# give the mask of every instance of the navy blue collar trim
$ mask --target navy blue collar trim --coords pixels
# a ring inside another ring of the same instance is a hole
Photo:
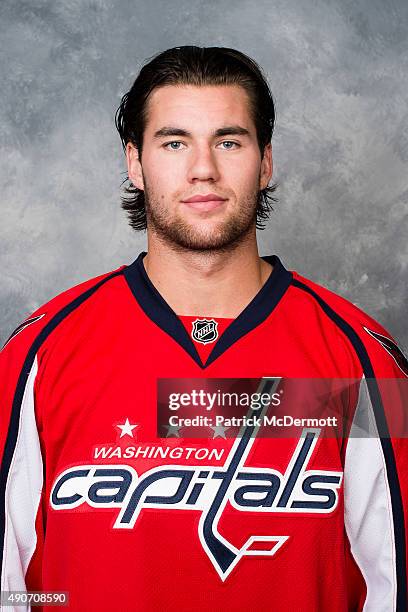
[[[267,318],[279,302],[291,283],[293,275],[283,265],[277,255],[266,256],[262,258],[273,266],[272,272],[261,289],[247,306],[227,328],[217,341],[206,362],[202,362],[193,341],[179,318],[157,290],[147,275],[143,262],[146,252],[141,252],[135,261],[124,269],[123,273],[135,298],[148,317],[175,340],[194,360],[203,369],[212,363],[240,338],[255,328]]]

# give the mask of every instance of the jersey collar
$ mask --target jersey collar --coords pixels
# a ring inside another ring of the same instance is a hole
[[[201,360],[193,341],[178,316],[160,294],[147,275],[143,262],[143,258],[147,253],[142,251],[134,262],[124,269],[124,275],[133,294],[140,306],[148,317],[179,344],[194,360],[203,369],[207,367],[243,336],[258,326],[269,316],[281,299],[292,281],[292,273],[286,269],[277,255],[263,256],[262,258],[273,266],[272,272],[263,286],[251,301],[218,339],[204,364]]]

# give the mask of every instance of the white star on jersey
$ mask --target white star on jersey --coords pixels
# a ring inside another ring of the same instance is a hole
[[[213,439],[217,438],[215,437],[220,437],[226,439],[225,431],[229,428],[221,425],[217,425],[215,426],[211,426],[211,429],[213,429]]]
[[[173,425],[169,425],[164,427],[168,430],[166,436],[166,437],[170,437],[172,436],[176,437],[180,437],[180,431],[179,433],[180,427],[178,426]]]
[[[124,424],[115,426],[121,429],[120,439],[121,438],[125,435],[129,435],[129,436],[133,437],[133,429],[134,429],[140,426],[137,424],[131,425],[128,418],[127,418]]]

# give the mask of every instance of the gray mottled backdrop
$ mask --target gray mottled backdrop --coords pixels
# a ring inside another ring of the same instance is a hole
[[[119,139],[114,126],[114,111],[146,58],[165,48],[185,44],[233,46],[249,54],[265,68],[277,105],[277,125],[274,139],[275,179],[280,183],[279,202],[266,230],[259,235],[261,254],[276,252],[287,266],[345,296],[382,323],[403,345],[407,346],[408,195],[407,174],[408,150],[408,48],[407,44],[408,4],[405,0],[208,0],[201,2],[186,0],[161,1],[149,0],[2,0],[0,5],[1,101],[0,108],[1,184],[0,269],[0,340],[4,341],[13,328],[35,308],[69,286],[132,261],[146,244],[145,235],[132,232],[120,207],[119,194],[125,166]]]

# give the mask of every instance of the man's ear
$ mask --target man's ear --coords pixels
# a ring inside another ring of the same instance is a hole
[[[265,147],[263,157],[261,162],[260,183],[260,190],[265,189],[268,185],[272,177],[273,173],[272,143],[268,143]]]
[[[126,155],[128,171],[128,175],[131,182],[134,186],[141,190],[144,190],[144,184],[141,164],[139,160],[138,149],[129,141],[126,146]]]

